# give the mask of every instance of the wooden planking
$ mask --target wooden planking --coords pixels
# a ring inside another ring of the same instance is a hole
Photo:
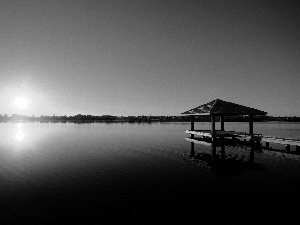
[[[260,136],[250,135],[246,135],[248,136],[240,137],[240,136],[238,137],[246,140],[248,140],[261,141],[262,139],[262,137]]]
[[[286,140],[278,138],[264,138],[263,136],[262,141],[273,143],[276,143],[286,145],[293,145],[300,146],[300,141],[290,140]]]
[[[265,136],[262,138],[267,139],[276,139],[280,140],[295,141],[300,141],[299,139],[289,138],[275,137],[269,136]]]
[[[201,144],[207,146],[212,146],[212,143],[207,142],[193,139],[189,138],[185,138],[186,140],[197,144]]]
[[[249,133],[244,132],[226,131],[217,130],[215,134],[215,136],[220,137],[241,137],[249,139],[258,140],[256,141],[261,140],[260,134],[257,134],[249,135]],[[185,133],[199,135],[199,136],[212,137],[212,131],[208,130],[193,130],[195,131],[190,130],[186,130]]]
[[[185,133],[191,134],[195,134],[200,136],[204,136],[211,137],[212,136],[210,131],[196,131],[186,130]]]

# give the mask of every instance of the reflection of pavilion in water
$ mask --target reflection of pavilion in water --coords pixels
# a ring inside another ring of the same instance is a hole
[[[237,158],[231,157],[226,154],[225,147],[233,147],[235,146],[226,145],[226,142],[216,141],[211,143],[197,139],[186,138],[186,140],[191,142],[191,148],[190,153],[183,154],[183,159],[195,164],[218,173],[234,172],[238,172],[252,170],[261,170],[265,169],[265,165],[261,164],[255,163],[254,158],[254,151],[260,151],[254,143],[250,148],[244,147],[245,150],[250,150],[249,154],[249,158],[250,159],[246,160],[242,158]],[[195,151],[195,144],[199,144],[209,146],[211,147],[211,153],[207,153],[206,151]]]

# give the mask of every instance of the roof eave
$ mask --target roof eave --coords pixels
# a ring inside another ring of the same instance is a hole
[[[184,116],[208,116],[212,114],[209,113],[180,113]]]
[[[267,113],[266,112],[262,112],[260,113],[180,113],[184,116],[213,116],[211,115],[216,116],[241,116],[246,115],[244,116],[253,115],[267,115]]]

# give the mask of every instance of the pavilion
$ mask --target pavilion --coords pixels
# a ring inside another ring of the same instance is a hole
[[[255,135],[257,141],[257,136],[253,132],[253,115],[265,115],[268,113],[263,111],[249,107],[230,102],[225,101],[217,99],[210,102],[197,107],[182,113],[184,115],[191,117],[191,129],[185,132],[191,134],[191,138],[194,138],[194,134],[206,137],[212,137],[210,138],[221,137],[232,137],[239,136],[244,135],[242,136],[247,136],[251,139],[255,139]],[[248,116],[249,120],[249,133],[243,132],[225,131],[224,124],[224,116],[238,116],[240,115],[244,115]],[[211,130],[195,130],[194,127],[195,116],[211,116]],[[216,131],[215,126],[216,118],[218,116],[220,117],[221,129]]]

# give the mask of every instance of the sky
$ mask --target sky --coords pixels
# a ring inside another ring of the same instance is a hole
[[[124,116],[153,115],[179,115],[183,112],[216,99],[220,99],[265,111],[272,116],[300,116],[300,16],[297,1],[231,0],[218,1],[210,0],[181,1],[173,0],[140,0],[134,1],[94,0],[0,0],[0,114],[43,115],[69,115],[83,114]]]

